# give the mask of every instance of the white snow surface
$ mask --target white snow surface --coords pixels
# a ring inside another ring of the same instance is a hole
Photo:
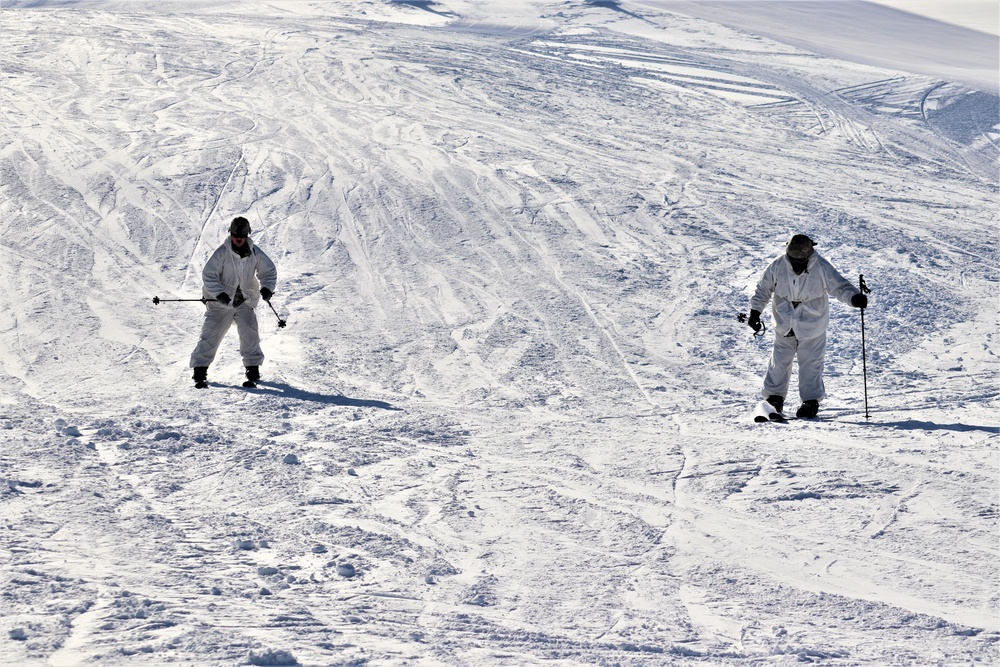
[[[1000,86],[1000,36],[942,22],[894,7],[854,0],[637,0],[639,6],[671,9],[746,31],[819,54],[849,61],[966,83],[972,87],[997,93]]]
[[[998,102],[995,89],[953,75],[954,25],[925,24],[925,59],[911,72],[904,61],[884,69],[849,53],[859,34],[890,35],[899,12],[866,12],[837,55],[779,38],[790,14],[776,10],[768,27],[732,27],[662,3],[605,1],[247,2],[4,2],[0,53],[0,548],[0,663],[7,665],[342,665],[995,664],[1000,662],[998,600]],[[872,287],[863,358],[859,312],[833,303],[822,420],[758,425],[751,420],[771,343],[737,322],[759,273],[793,232],[808,233],[841,272]],[[201,326],[202,304],[151,300],[199,297],[201,266],[240,213],[280,268],[274,308],[258,308],[266,360],[259,389],[243,390],[234,331],[222,347],[207,390],[194,390],[187,362]]]
[[[992,34],[1000,34],[1000,6],[991,0],[873,0],[877,3],[949,23]]]

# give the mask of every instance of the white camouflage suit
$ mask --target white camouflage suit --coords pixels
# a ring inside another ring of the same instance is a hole
[[[260,288],[264,287],[273,292],[277,282],[277,272],[273,261],[248,237],[245,244],[250,253],[244,257],[237,253],[229,239],[215,251],[206,264],[203,271],[203,297],[211,300],[206,303],[206,314],[200,338],[191,357],[190,364],[191,368],[208,367],[214,359],[221,343],[234,321],[238,328],[241,355],[245,366],[260,366],[264,359],[259,340],[258,323],[254,310],[261,298]],[[233,300],[239,288],[244,298],[243,303],[236,307],[213,300],[221,293],[227,293]]]
[[[798,356],[798,387],[801,401],[820,400],[825,397],[823,374],[827,330],[830,312],[829,297],[833,297],[850,306],[852,297],[861,292],[834,269],[826,259],[814,252],[809,258],[806,270],[797,276],[785,254],[773,261],[764,272],[750,301],[750,309],[762,312],[773,296],[772,311],[775,339],[773,352],[764,381],[763,398],[774,395],[785,397],[789,386],[793,360]]]

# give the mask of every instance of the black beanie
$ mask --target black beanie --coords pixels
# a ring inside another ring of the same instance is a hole
[[[788,242],[786,246],[786,254],[793,259],[802,260],[809,258],[813,252],[813,246],[818,245],[811,238],[803,234],[795,234]]]
[[[252,231],[249,221],[243,217],[235,217],[230,224],[229,231],[230,235],[238,237],[245,237],[250,235]]]

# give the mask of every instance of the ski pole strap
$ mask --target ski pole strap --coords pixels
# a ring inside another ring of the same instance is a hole
[[[760,323],[760,329],[754,331],[754,337],[761,337],[765,335],[767,330],[765,325],[762,320]],[[742,312],[738,314],[737,319],[740,323],[747,323],[748,319],[747,314]]]
[[[860,274],[859,279],[859,288],[862,294],[871,294],[871,289],[867,285],[864,278],[864,274]]]

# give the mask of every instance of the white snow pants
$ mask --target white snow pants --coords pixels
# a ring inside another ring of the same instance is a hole
[[[258,366],[262,364],[264,356],[260,347],[258,324],[254,309],[245,303],[236,308],[210,302],[208,304],[200,338],[191,357],[190,364],[192,368],[209,366],[214,359],[224,337],[234,322],[238,325],[239,347],[244,366]]]
[[[765,398],[772,395],[786,397],[790,382],[793,360],[798,357],[798,389],[801,400],[822,400],[825,396],[825,388],[823,378],[826,338],[825,332],[820,336],[806,340],[799,340],[793,336],[789,337],[776,337],[770,362],[764,381],[763,394]]]

